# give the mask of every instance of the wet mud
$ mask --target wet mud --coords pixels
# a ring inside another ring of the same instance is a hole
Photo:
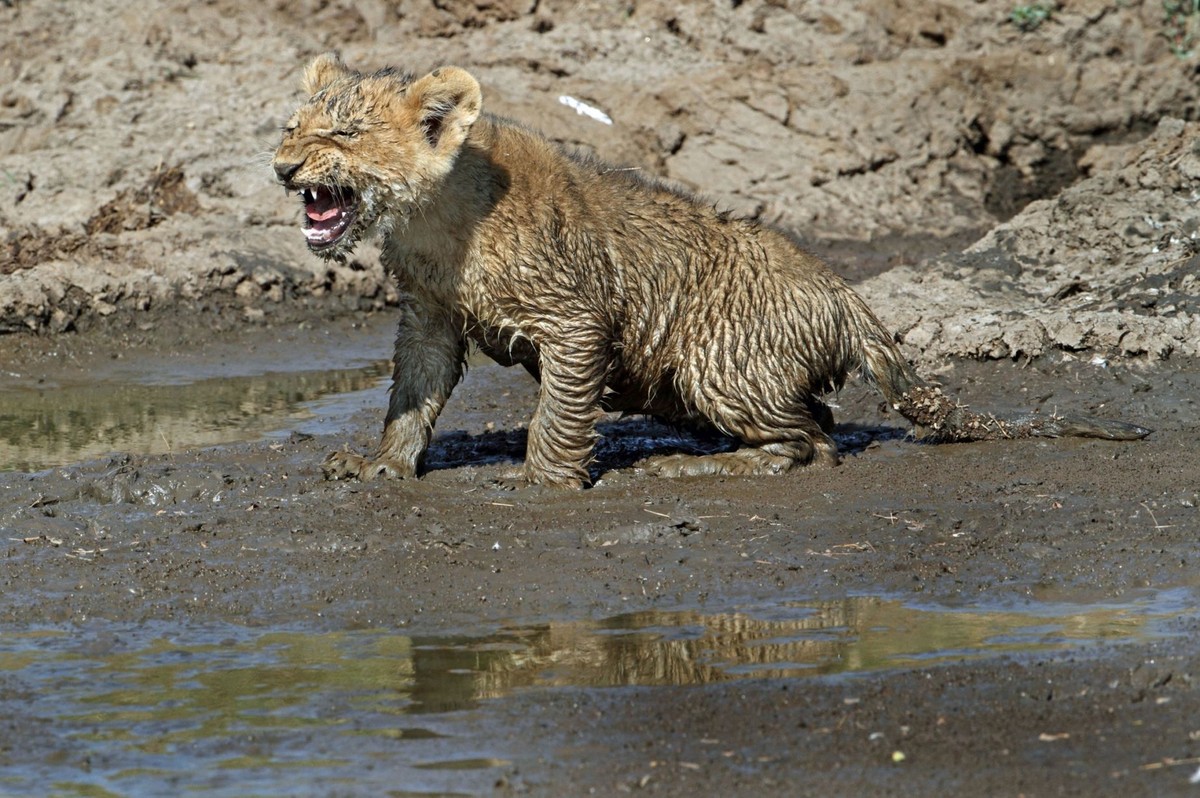
[[[344,445],[369,450],[381,423],[386,388],[319,382],[348,393],[327,395],[273,431],[218,412],[227,392],[196,395],[240,442],[161,453],[128,451],[39,471],[2,473],[4,561],[0,622],[6,629],[0,696],[9,713],[7,791],[33,795],[50,778],[62,794],[135,794],[165,784],[233,795],[246,791],[366,794],[390,782],[437,794],[557,794],[569,783],[607,794],[637,787],[675,795],[698,787],[793,796],[838,790],[887,795],[897,784],[934,790],[1028,791],[1055,779],[1112,794],[1163,794],[1187,788],[1194,739],[1196,457],[1191,441],[1200,368],[1177,361],[1171,370],[1065,359],[1055,363],[958,363],[938,376],[948,393],[1000,413],[1063,407],[1153,424],[1156,433],[1143,442],[1032,440],[936,445],[920,443],[861,386],[836,396],[843,465],[768,478],[657,479],[638,472],[637,459],[656,452],[722,445],[646,420],[611,418],[602,423],[594,488],[578,493],[523,487],[511,479],[537,389],[525,372],[475,360],[441,420],[425,478],[398,482],[326,482],[319,471],[323,454]],[[264,367],[292,348],[352,364],[389,339],[392,319],[380,314],[365,321],[254,331]],[[69,386],[94,362],[121,381],[102,335],[6,362],[6,370]],[[238,335],[205,351],[158,359],[166,383],[206,385],[242,344]],[[246,373],[226,381],[254,409],[261,384]],[[358,403],[352,412],[320,409],[342,397]],[[370,364],[351,370],[378,383]]]

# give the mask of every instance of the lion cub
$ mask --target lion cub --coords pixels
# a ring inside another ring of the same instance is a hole
[[[389,68],[367,75],[347,68],[336,56],[322,55],[306,68],[304,83],[309,96],[288,123],[272,164],[280,182],[304,201],[303,233],[313,253],[341,259],[366,235],[380,235],[383,261],[400,285],[402,297],[391,391],[382,442],[374,458],[338,451],[324,463],[328,478],[418,475],[437,418],[462,373],[469,340],[503,365],[522,364],[540,383],[540,397],[529,425],[524,475],[530,482],[579,487],[587,483],[597,419],[606,409],[649,414],[672,421],[706,423],[742,441],[739,450],[711,455],[655,457],[646,467],[667,475],[780,473],[800,464],[837,462],[830,409],[820,399],[856,372],[879,387],[891,406],[939,440],[1074,434],[1120,439],[1142,438],[1149,431],[1119,422],[1039,417],[1009,422],[969,412],[920,380],[896,348],[891,335],[845,282],[779,232],[716,210],[660,183],[566,151],[524,127],[482,113],[479,83],[464,70],[447,66],[418,78]]]

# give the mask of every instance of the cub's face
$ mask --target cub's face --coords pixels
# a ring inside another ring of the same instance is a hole
[[[465,71],[448,66],[418,79],[389,69],[368,75],[348,69],[336,56],[324,55],[314,60],[305,71],[305,87],[310,95],[288,122],[271,164],[285,189],[300,196],[304,209],[302,228],[309,250],[326,257],[343,257],[384,218],[391,224],[405,220],[415,208],[434,199],[444,178],[449,174],[465,139],[481,108],[479,84]]]

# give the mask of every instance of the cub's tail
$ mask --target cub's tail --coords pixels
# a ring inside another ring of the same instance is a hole
[[[914,424],[919,438],[941,442],[957,442],[1040,437],[1082,437],[1124,441],[1144,439],[1152,430],[1130,423],[1079,415],[1045,415],[1032,413],[1013,418],[1004,418],[972,411],[944,394],[939,387],[924,384],[912,386],[897,395],[884,394],[893,408]]]
[[[1079,415],[1045,415],[1034,413],[1008,419],[972,411],[944,394],[940,388],[926,383],[906,361],[885,329],[863,304],[867,314],[859,331],[862,351],[862,371],[867,381],[877,385],[890,407],[912,422],[919,438],[939,442],[960,442],[1039,437],[1082,437],[1124,441],[1144,439],[1152,430],[1134,424]]]

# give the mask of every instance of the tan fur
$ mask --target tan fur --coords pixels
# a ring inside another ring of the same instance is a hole
[[[312,95],[291,119],[273,162],[281,181],[291,190],[324,187],[345,207],[350,230],[334,242],[314,247],[324,257],[343,257],[364,234],[381,234],[384,261],[403,291],[393,384],[381,448],[373,459],[339,451],[325,462],[330,478],[417,475],[437,417],[462,374],[468,340],[505,365],[521,364],[541,381],[539,402],[530,423],[525,475],[529,481],[579,487],[587,481],[597,419],[605,409],[647,413],[675,421],[707,423],[743,441],[742,449],[716,456],[659,458],[648,465],[663,474],[777,473],[807,462],[837,463],[831,415],[819,397],[858,372],[877,384],[899,411],[913,413],[911,397],[929,398],[928,390],[901,356],[887,331],[845,282],[779,232],[720,212],[662,184],[565,151],[519,125],[481,114],[481,89],[468,72],[448,66],[418,79],[390,70],[365,75],[348,69],[334,56],[321,56],[306,70],[305,85]],[[959,433],[961,408],[951,405],[920,421],[948,439],[981,436]]]

